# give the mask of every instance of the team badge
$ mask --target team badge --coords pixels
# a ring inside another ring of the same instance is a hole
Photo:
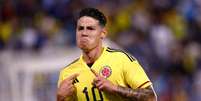
[[[106,78],[107,78],[111,75],[112,71],[110,67],[108,66],[103,66],[100,71],[101,76],[105,77]]]

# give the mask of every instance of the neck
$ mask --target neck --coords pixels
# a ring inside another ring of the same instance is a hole
[[[91,50],[86,52],[87,51],[83,51],[83,59],[87,64],[94,63],[100,56],[103,50],[103,48],[101,47],[97,47]]]

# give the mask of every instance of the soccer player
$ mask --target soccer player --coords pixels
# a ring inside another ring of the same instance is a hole
[[[105,27],[106,23],[106,18],[103,13],[98,10],[94,8],[86,8],[80,11],[77,21],[76,36],[77,45],[82,51],[82,55],[77,59],[62,70],[61,70],[58,83],[57,97],[57,101],[157,101],[156,96],[152,86],[152,84],[143,69],[137,61],[137,60],[130,55],[120,50],[117,50],[102,46],[102,41],[106,36],[107,32]]]

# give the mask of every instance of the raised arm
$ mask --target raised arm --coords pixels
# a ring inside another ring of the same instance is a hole
[[[115,90],[114,91],[114,92],[123,97],[129,100],[130,101],[157,101],[157,97],[154,90],[152,86],[148,86],[147,88],[140,88],[136,89],[126,88],[128,87],[117,86]]]
[[[94,85],[100,90],[106,91],[111,93],[116,94],[123,97],[124,98],[129,100],[130,101],[157,101],[157,97],[154,90],[152,86],[149,86],[145,88],[140,88],[134,89],[126,87],[118,86],[120,85],[115,85],[110,81],[101,76],[93,70],[91,71],[94,73],[96,77],[93,82]]]

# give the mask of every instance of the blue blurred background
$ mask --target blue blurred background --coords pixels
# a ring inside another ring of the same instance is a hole
[[[107,28],[109,33],[105,43],[112,47],[119,47],[125,50],[137,58],[148,74],[153,83],[155,89],[158,96],[159,101],[201,101],[201,0],[0,0],[0,101],[55,101],[56,97],[55,96],[59,71],[79,55],[80,51],[76,46],[75,41],[75,18],[80,10],[85,7],[95,7],[101,10],[107,15],[108,21]]]

